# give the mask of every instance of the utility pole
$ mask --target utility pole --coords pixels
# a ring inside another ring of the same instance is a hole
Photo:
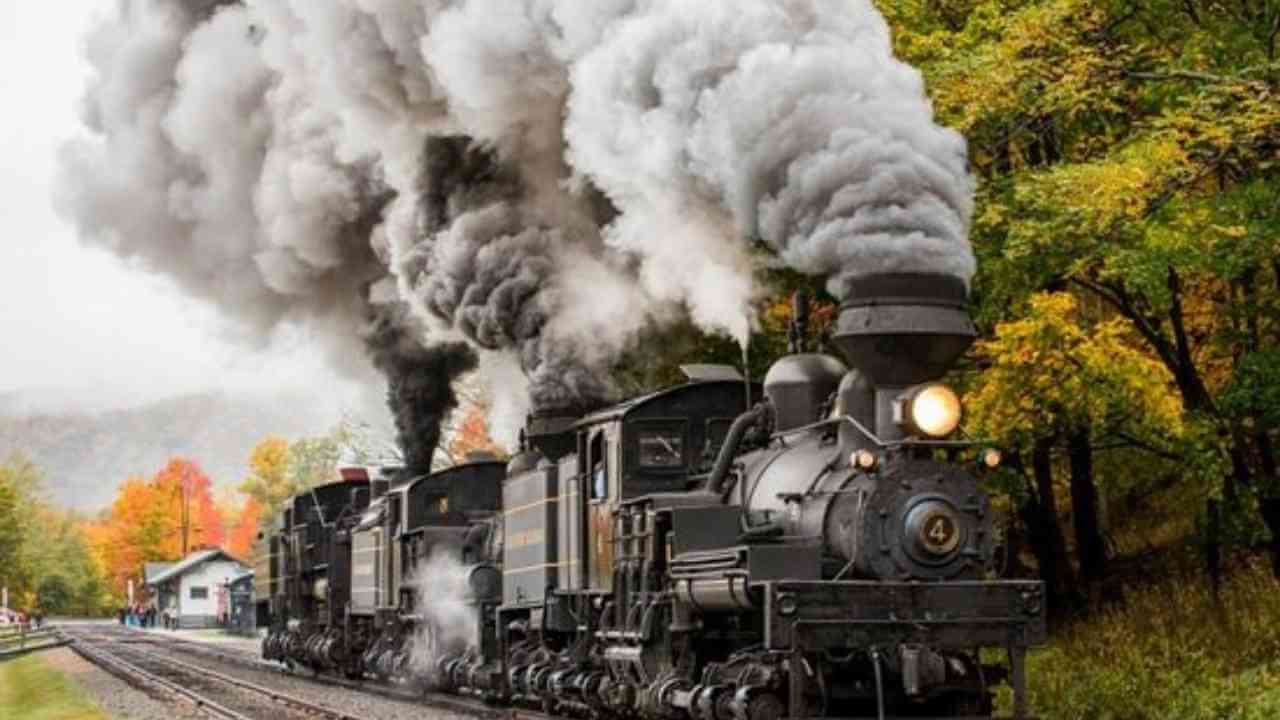
[[[180,497],[180,527],[182,542],[182,557],[185,558],[189,552],[190,514],[190,495],[189,491],[190,479],[190,469],[184,466],[179,482],[178,490]]]
[[[181,511],[182,521],[182,557],[184,558],[188,555],[189,549],[189,532],[190,528],[189,499],[188,487],[189,483],[189,469],[184,467],[183,474],[181,480],[182,507]]]

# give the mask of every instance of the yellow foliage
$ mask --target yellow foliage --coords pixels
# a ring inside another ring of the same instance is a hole
[[[1171,390],[1172,379],[1162,364],[1136,349],[1125,322],[1114,318],[1086,328],[1079,322],[1077,300],[1067,293],[1033,295],[1026,317],[997,326],[995,338],[978,344],[978,352],[990,365],[966,400],[970,418],[976,429],[985,436],[1008,443],[1051,435],[1066,427],[1114,428],[1124,426],[1136,431],[1168,436],[1182,434],[1182,408],[1177,394]]]

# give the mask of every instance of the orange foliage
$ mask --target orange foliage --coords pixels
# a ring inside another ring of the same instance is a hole
[[[456,462],[464,462],[469,454],[479,452],[488,453],[500,458],[505,456],[505,451],[495,443],[489,434],[486,418],[488,407],[482,403],[477,403],[472,406],[456,429],[447,449],[449,456]]]
[[[243,561],[249,561],[252,546],[255,540],[261,515],[261,506],[257,500],[250,496],[246,500],[235,523],[230,526],[224,549],[233,556]]]
[[[116,593],[123,597],[129,580],[133,579],[137,592],[141,590],[143,564],[147,562],[171,562],[182,558],[185,525],[188,550],[203,546],[220,546],[225,538],[225,531],[210,494],[211,482],[194,462],[181,458],[172,458],[164,468],[149,480],[139,477],[131,477],[123,483],[109,511],[101,521],[86,529],[96,556],[106,570]]]
[[[211,495],[211,482],[196,463],[182,458],[174,458],[152,479],[152,485],[158,490],[158,502],[170,508],[169,516],[175,519],[179,545],[182,539],[181,532],[185,524],[187,528],[188,549],[221,546],[225,533],[222,521]]]

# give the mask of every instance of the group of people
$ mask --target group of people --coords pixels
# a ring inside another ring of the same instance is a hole
[[[10,612],[6,610],[6,617],[14,624],[24,627],[28,627],[33,630],[38,629],[43,626],[44,622],[43,611],[38,610]]]
[[[121,607],[118,612],[118,618],[121,625],[145,628],[156,627],[157,622],[162,622],[165,629],[176,629],[176,619],[172,610],[159,611],[153,606],[139,605]]]

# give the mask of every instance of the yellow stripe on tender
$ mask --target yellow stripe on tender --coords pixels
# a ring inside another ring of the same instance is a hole
[[[558,498],[552,497],[512,508],[504,511],[502,515],[507,516],[516,514],[551,503],[557,502]]]
[[[551,503],[555,503],[564,498],[569,498],[577,495],[578,493],[576,489],[570,491],[562,492],[557,495],[523,505],[508,509],[503,512],[504,516],[516,514]]]
[[[509,575],[523,573],[538,570],[542,570],[551,568],[568,567],[574,566],[578,564],[578,560],[567,560],[554,563],[547,563],[527,566],[509,569],[504,570],[503,575]]]

